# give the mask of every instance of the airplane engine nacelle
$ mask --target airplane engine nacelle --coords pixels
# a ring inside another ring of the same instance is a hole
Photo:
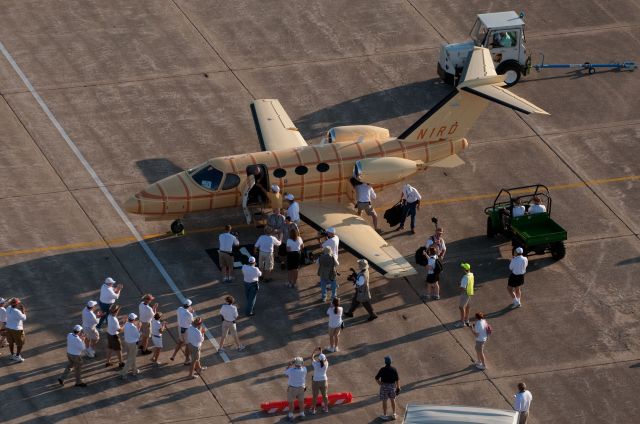
[[[390,138],[389,130],[388,129],[375,126],[363,125],[356,125],[352,126],[342,126],[331,128],[327,133],[325,140],[329,143],[333,143],[352,142],[360,140],[365,141],[382,141]]]
[[[357,180],[371,184],[392,184],[410,176],[422,169],[420,163],[407,159],[395,157],[385,157],[381,158],[371,158],[358,160],[355,165],[354,172],[354,176]]]

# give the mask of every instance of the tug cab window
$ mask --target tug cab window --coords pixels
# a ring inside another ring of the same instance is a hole
[[[210,165],[208,165],[201,169],[191,174],[192,179],[198,184],[204,188],[212,191],[216,191],[219,187],[223,177],[223,172]]]

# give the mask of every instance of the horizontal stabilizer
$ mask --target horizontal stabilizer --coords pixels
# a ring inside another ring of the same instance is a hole
[[[450,168],[453,168],[464,164],[464,162],[458,155],[454,154],[454,155],[449,156],[439,161],[429,164],[429,167]]]
[[[540,114],[549,115],[547,112],[526,100],[499,86],[501,84],[491,84],[487,85],[483,85],[462,87],[462,90],[476,95],[521,112],[527,114],[535,113]]]

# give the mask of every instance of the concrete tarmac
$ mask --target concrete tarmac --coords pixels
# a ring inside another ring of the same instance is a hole
[[[530,423],[630,423],[639,420],[635,390],[640,383],[639,290],[634,281],[640,269],[640,164],[640,84],[638,72],[586,72],[547,69],[526,77],[511,90],[550,112],[551,116],[525,116],[494,104],[488,108],[471,132],[464,165],[453,169],[431,169],[409,181],[425,196],[416,235],[389,231],[384,236],[409,259],[432,232],[432,215],[445,227],[448,248],[440,301],[421,302],[425,275],[390,281],[372,272],[373,305],[380,318],[368,324],[361,309],[342,333],[340,352],[329,354],[330,392],[352,391],[355,400],[309,421],[373,423],[382,412],[373,375],[390,354],[401,377],[400,416],[408,403],[478,406],[511,409],[518,381],[525,381],[533,394]],[[399,134],[449,92],[435,72],[440,43],[462,41],[478,13],[525,7],[528,50],[544,53],[547,62],[637,61],[640,48],[640,6],[634,0],[506,2],[453,1],[211,2],[203,0],[67,1],[0,0],[0,40],[119,205],[149,183],[215,156],[260,150],[248,104],[255,98],[278,98],[304,137],[313,144],[333,125],[373,124]],[[13,423],[156,422],[270,423],[285,421],[285,416],[260,413],[260,402],[286,399],[285,364],[295,355],[309,357],[315,347],[328,345],[326,306],[320,302],[315,265],[302,268],[298,292],[286,288],[284,271],[259,291],[255,318],[240,318],[238,325],[245,352],[228,347],[229,363],[205,340],[203,378],[188,380],[180,355],[174,363],[167,360],[175,344],[177,297],[4,56],[0,58],[0,297],[21,297],[27,308],[25,363],[12,364],[4,347],[0,356],[0,420]],[[142,294],[153,292],[170,325],[160,368],[151,368],[148,356],[137,357],[143,374],[123,382],[103,362],[107,342],[101,340],[96,359],[85,359],[86,388],[60,387],[56,381],[66,362],[65,339],[87,300],[97,299],[101,282],[108,275],[123,283],[122,312],[136,312]],[[185,237],[167,236],[169,222],[146,222],[138,216],[128,216],[182,293],[191,299],[214,337],[220,334],[219,308],[228,293],[245,303],[241,283],[226,284],[205,250],[216,246],[219,229],[228,222],[239,227],[241,243],[253,243],[261,231],[244,224],[240,209],[187,217]],[[501,188],[535,183],[552,186],[552,217],[568,230],[567,256],[557,263],[549,255],[531,256],[521,309],[510,311],[506,284],[510,246],[503,238],[486,239],[484,209]],[[477,372],[472,332],[452,327],[458,316],[456,289],[461,261],[470,261],[479,284],[471,309],[489,314],[494,333],[486,347],[488,370]],[[345,277],[356,258],[342,251],[340,298],[350,303],[352,287]],[[378,205],[392,205],[399,197],[400,186],[380,193]],[[315,232],[305,224],[302,232],[308,246],[316,246]]]

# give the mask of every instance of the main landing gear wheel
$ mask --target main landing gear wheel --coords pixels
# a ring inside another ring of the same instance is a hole
[[[184,235],[184,226],[181,220],[177,219],[178,220],[173,221],[170,227],[172,234],[177,235]]]

